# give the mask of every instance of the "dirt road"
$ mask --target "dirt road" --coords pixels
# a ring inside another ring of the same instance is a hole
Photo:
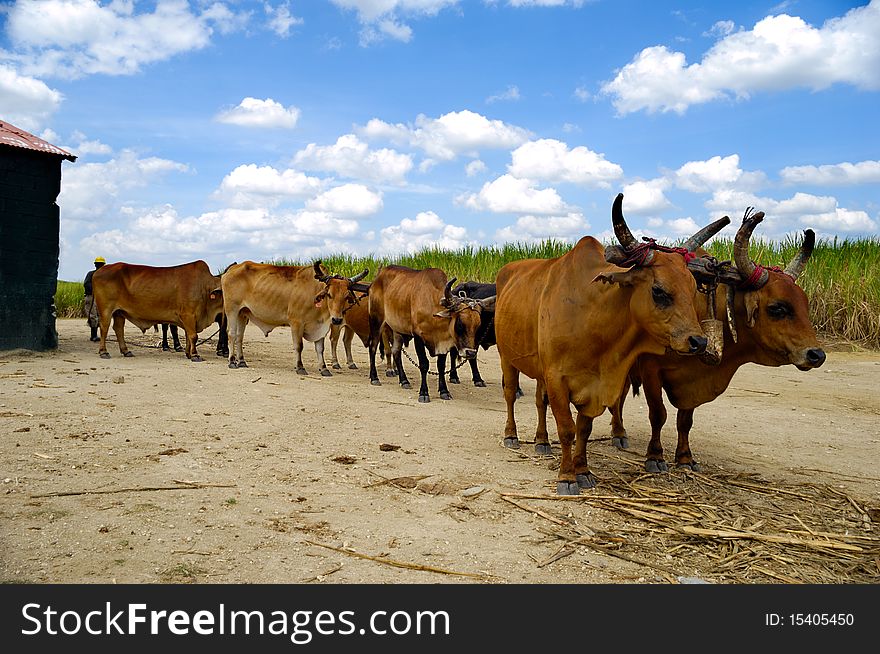
[[[665,583],[689,576],[713,582],[865,581],[878,544],[880,513],[880,355],[831,352],[824,367],[807,373],[791,368],[744,367],[725,396],[697,411],[691,445],[704,473],[644,474],[641,463],[649,435],[646,406],[640,397],[626,404],[631,452],[618,452],[604,439],[591,445],[591,464],[600,484],[577,500],[537,499],[555,491],[555,457],[536,457],[528,444],[519,453],[501,447],[504,412],[496,350],[479,353],[487,388],[473,388],[467,366],[450,402],[437,398],[435,378],[431,380],[432,403],[419,405],[416,390],[402,390],[392,378],[373,388],[367,378],[367,352],[356,347],[357,370],[342,369],[329,378],[320,378],[310,344],[304,356],[309,376],[295,375],[289,330],[280,328],[265,338],[251,326],[244,337],[249,369],[231,370],[203,344],[203,364],[149,347],[135,347],[135,358],[122,358],[112,343],[110,360],[101,360],[82,320],[58,320],[60,346],[54,353],[0,352],[0,580],[21,582],[544,583]],[[531,380],[523,380],[526,397],[517,407],[521,438],[528,441],[535,425]],[[126,326],[132,341],[149,346],[159,339]],[[594,438],[608,437],[608,415],[597,419]],[[674,451],[673,417],[663,440],[668,453]],[[743,532],[739,538],[714,534],[723,530]]]

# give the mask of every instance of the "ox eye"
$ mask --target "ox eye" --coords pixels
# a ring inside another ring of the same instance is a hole
[[[656,305],[664,308],[673,305],[673,299],[672,295],[659,286],[652,286],[652,297]]]
[[[767,306],[767,313],[771,318],[778,319],[784,318],[792,315],[793,313],[790,306],[786,303],[782,302],[777,302]]]

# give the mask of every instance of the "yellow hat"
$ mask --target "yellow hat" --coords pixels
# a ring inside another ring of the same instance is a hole
[[[95,258],[94,263],[106,263],[105,257],[99,256]]]

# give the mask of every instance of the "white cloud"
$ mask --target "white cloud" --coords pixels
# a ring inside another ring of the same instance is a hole
[[[785,184],[807,184],[821,186],[836,186],[866,184],[876,183],[880,182],[880,161],[874,160],[868,160],[856,163],[843,162],[838,164],[815,166],[793,166],[782,169],[779,174]]]
[[[476,156],[481,149],[501,149],[515,147],[526,141],[530,135],[528,131],[505,123],[499,120],[491,120],[480,114],[467,110],[456,112],[450,112],[435,119],[419,114],[414,125],[392,124],[373,118],[360,131],[363,137],[370,139],[387,139],[397,143],[404,143],[422,149],[430,157],[441,160],[450,160],[461,154]]]
[[[665,171],[665,177],[669,183],[673,184],[678,188],[694,193],[717,193],[721,191],[736,191],[745,193],[760,188],[766,184],[766,175],[761,171],[743,171],[740,167],[740,159],[738,153],[724,157],[717,155],[706,160],[690,161],[673,171]]]
[[[739,180],[743,173],[739,166],[739,157],[737,153],[723,158],[718,155],[703,161],[690,161],[681,166],[673,175],[676,186],[682,189],[696,193],[708,192],[720,188],[728,187],[734,184]]]
[[[214,30],[227,33],[241,27],[247,18],[246,14],[235,14],[220,2],[215,2],[201,10],[191,11],[189,3],[178,0],[159,0],[151,11],[136,12],[133,2],[117,1],[102,5],[95,0],[19,0],[7,10],[6,32],[15,51],[4,55],[19,62],[24,72],[35,75],[71,78],[100,73],[113,75],[138,73],[144,65],[169,59],[179,54],[203,48],[209,44]]]
[[[381,193],[377,193],[360,184],[344,184],[331,189],[306,202],[306,206],[308,210],[324,212],[336,216],[361,217],[377,213],[382,208],[383,204]]]
[[[581,102],[587,102],[591,97],[591,93],[583,86],[579,86],[574,89],[573,96]]]
[[[764,212],[767,216],[762,224],[769,234],[782,235],[795,226],[824,229],[831,233],[840,232],[875,232],[879,226],[864,211],[848,209],[838,206],[838,200],[831,196],[819,196],[798,192],[791,197],[783,200],[757,196],[750,193],[732,190],[722,190],[714,193],[712,198],[706,204],[707,208],[715,210],[718,215],[724,214],[735,216],[747,206],[753,206]]]
[[[295,127],[300,115],[300,110],[292,105],[286,108],[281,104],[270,98],[263,100],[251,97],[246,97],[235,107],[219,112],[215,118],[218,122],[248,127],[269,128],[282,128],[291,129]]]
[[[144,262],[154,265],[173,265],[198,258],[207,259],[213,271],[233,261],[253,260],[262,261],[280,258],[301,259],[352,249],[345,239],[354,239],[359,234],[359,226],[356,220],[336,217],[324,212],[304,210],[278,213],[263,209],[242,209],[226,208],[193,216],[180,216],[172,205],[144,209],[122,208],[116,221],[123,225],[91,234],[77,242],[81,251],[99,252],[109,259]]]
[[[266,3],[264,6],[264,10],[268,18],[267,23],[269,29],[282,38],[288,37],[292,27],[304,24],[304,19],[292,15],[290,12],[290,3],[287,1],[276,6]]]
[[[485,183],[478,194],[464,194],[456,198],[456,202],[476,211],[488,210],[495,213],[548,214],[560,214],[567,213],[568,207],[554,188],[537,189],[531,180],[518,178],[505,174],[495,180]]]
[[[684,236],[688,237],[694,234],[701,229],[701,226],[696,223],[691,217],[668,220],[665,223],[673,234],[680,237]]]
[[[573,241],[589,233],[590,224],[580,212],[572,212],[565,215],[557,216],[541,216],[527,215],[519,217],[515,223],[500,229],[496,233],[495,237],[498,242],[538,242],[549,239]]]
[[[124,191],[153,184],[168,172],[188,172],[188,165],[156,157],[139,158],[137,154],[130,150],[124,150],[115,158],[103,163],[80,163],[65,169],[62,179],[62,188],[58,201],[64,216],[68,218],[93,221],[106,217],[114,207],[127,201],[124,195]]]
[[[486,104],[492,104],[501,101],[517,101],[521,98],[519,88],[515,85],[511,85],[504,92],[490,96],[486,100]]]
[[[310,177],[299,171],[291,169],[280,171],[270,166],[259,166],[255,164],[239,165],[223,179],[218,190],[219,195],[229,198],[233,206],[273,206],[285,200],[312,196],[322,188],[322,182],[319,178]]]
[[[773,203],[771,212],[775,215],[813,215],[833,212],[837,206],[837,201],[834,197],[826,196],[819,196],[798,192],[791,198]]]
[[[487,167],[485,163],[478,159],[469,162],[465,167],[465,172],[468,177],[473,177],[486,171]]]
[[[12,67],[0,63],[0,116],[10,123],[27,131],[34,132],[43,127],[58,109],[63,99],[63,95],[59,91],[52,89],[39,79],[18,74]]]
[[[409,43],[412,38],[412,28],[402,21],[401,17],[423,17],[435,15],[443,9],[457,5],[460,0],[330,0],[336,5],[344,9],[356,11],[362,26],[359,43],[364,47],[387,38]]]
[[[715,22],[713,25],[708,31],[703,34],[703,36],[707,36],[724,37],[729,35],[735,30],[736,26],[734,22],[730,20],[724,20]]]
[[[664,177],[648,181],[638,181],[625,185],[623,189],[627,214],[656,213],[669,208],[671,204],[664,194],[664,190],[668,187],[669,183]]]
[[[554,7],[569,6],[577,8],[580,7],[584,4],[584,0],[507,0],[507,4],[513,7]]]
[[[606,160],[603,154],[594,152],[583,146],[579,146],[571,149],[563,142],[552,139],[542,139],[526,143],[512,152],[512,162],[508,167],[510,174],[517,177],[553,182],[568,182],[596,187],[607,188],[610,182],[621,178],[624,172],[619,165]]]
[[[728,97],[745,98],[758,91],[777,91],[800,87],[822,90],[836,83],[850,84],[865,90],[880,90],[880,2],[875,1],[866,6],[857,8],[816,28],[797,17],[786,15],[769,16],[756,23],[752,30],[733,33],[720,40],[706,53],[701,62],[687,65],[684,53],[671,51],[664,46],[654,46],[644,49],[628,64],[618,71],[614,79],[603,86],[603,92],[611,96],[618,113],[625,114],[640,110],[684,113],[689,106]]]
[[[392,225],[381,230],[381,251],[393,254],[402,252],[413,253],[426,247],[436,247],[444,249],[458,249],[472,242],[468,238],[467,231],[464,227],[447,224],[433,211],[420,212],[414,219],[405,218],[397,225]]]
[[[877,222],[871,219],[865,211],[854,211],[843,208],[836,208],[835,211],[811,216],[800,221],[806,227],[814,226],[832,232],[876,232],[878,228]]]
[[[348,134],[339,137],[334,145],[322,146],[311,143],[295,154],[294,163],[307,169],[333,172],[345,177],[400,184],[405,183],[405,176],[413,167],[412,157],[386,148],[372,150],[354,134]]]
[[[75,145],[66,145],[61,147],[79,157],[91,155],[109,155],[113,153],[113,149],[108,145],[103,143],[98,140],[89,140],[86,135],[77,130],[73,132],[70,138]],[[56,140],[57,136],[50,130],[46,130],[51,133]]]

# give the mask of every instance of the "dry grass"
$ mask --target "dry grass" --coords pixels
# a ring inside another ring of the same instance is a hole
[[[825,483],[785,484],[762,479],[755,475],[712,470],[702,474],[679,470],[660,475],[644,474],[641,457],[625,453],[613,455],[590,451],[602,458],[600,485],[575,497],[557,497],[548,489],[547,495],[501,494],[503,499],[548,520],[537,528],[554,548],[543,557],[533,557],[543,566],[576,552],[582,547],[644,566],[646,576],[674,583],[681,577],[695,577],[712,583],[867,584],[880,580],[880,537],[875,531],[880,509]],[[534,456],[536,465],[546,464]]]

